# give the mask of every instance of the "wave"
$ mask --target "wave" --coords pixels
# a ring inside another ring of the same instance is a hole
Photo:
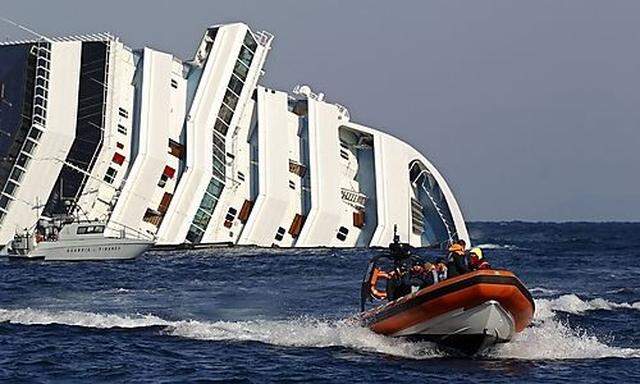
[[[544,295],[553,295],[558,293],[558,290],[545,288],[543,287],[535,287],[528,290],[532,293],[538,293]]]
[[[57,324],[82,327],[103,329],[114,328],[141,328],[155,326],[167,326],[172,323],[153,315],[142,315],[138,314],[132,315],[126,315],[106,314],[76,311],[60,311],[27,309],[0,309],[0,322],[6,322],[27,325],[44,325]]]
[[[345,321],[334,321],[305,318],[281,320],[225,321],[178,320],[173,322],[151,314],[121,315],[74,311],[57,311],[26,308],[22,309],[0,309],[0,321],[27,325],[36,324],[58,324],[102,329],[115,328],[137,328],[162,327],[161,333],[169,336],[208,341],[255,342],[287,347],[312,348],[343,347],[366,353],[377,353],[412,359],[429,359],[446,356],[431,343],[418,343],[399,338],[389,338]],[[484,357],[492,359],[593,359],[609,357],[630,358],[640,358],[640,350],[607,345],[596,337],[560,321],[555,316],[556,311],[566,311],[568,307],[559,300],[537,299],[533,325],[518,335],[509,343],[498,346],[487,352]]]
[[[501,244],[487,243],[483,244],[480,244],[475,246],[483,249],[498,250],[516,250],[520,248],[516,246],[508,244]]]
[[[599,310],[632,309],[640,311],[640,302],[630,303],[623,302],[621,303],[614,302],[601,298],[596,298],[589,300],[583,300],[574,294],[568,294],[552,299],[536,299],[536,315],[541,313],[546,317],[552,317],[554,311],[564,312],[574,314],[581,314],[588,311]]]

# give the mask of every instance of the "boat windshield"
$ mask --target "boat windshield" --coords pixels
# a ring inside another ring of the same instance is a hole
[[[100,234],[104,232],[105,226],[103,225],[96,225],[92,226],[79,226],[77,230],[77,234]]]

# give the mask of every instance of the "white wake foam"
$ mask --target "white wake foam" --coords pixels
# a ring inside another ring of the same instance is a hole
[[[29,325],[39,324],[43,325],[54,324],[103,329],[110,328],[138,328],[154,326],[164,326],[163,333],[173,336],[200,340],[223,341],[252,341],[281,346],[315,348],[334,347],[344,347],[365,352],[379,353],[414,359],[425,359],[441,356],[432,343],[415,343],[400,339],[387,337],[376,334],[369,330],[343,321],[323,321],[311,319],[301,319],[276,321],[268,320],[244,321],[222,321],[208,322],[192,320],[169,321],[153,315],[122,315],[72,311],[55,311],[26,308],[27,309],[0,309],[0,322],[6,322]]]
[[[367,329],[341,321],[327,321],[308,318],[287,320],[219,321],[212,322],[191,320],[170,321],[148,314],[121,315],[74,311],[58,311],[27,309],[0,309],[0,321],[22,324],[61,324],[73,326],[96,328],[135,328],[155,326],[163,327],[162,333],[171,336],[210,341],[251,341],[280,346],[311,348],[342,347],[364,352],[378,353],[413,359],[425,359],[443,356],[431,343],[418,343],[378,335]],[[575,310],[577,314],[603,304],[597,299],[584,302],[574,295],[566,295],[556,299],[536,299],[536,316],[533,325],[518,335],[509,343],[501,345],[488,352],[487,357],[499,359],[593,359],[609,357],[640,358],[640,350],[610,346],[597,338],[558,320],[555,316],[556,311]],[[623,304],[606,302],[609,307]],[[572,296],[589,307],[579,304]],[[637,303],[629,306],[637,307]]]
[[[629,358],[640,358],[640,350],[632,348],[621,348],[607,345],[596,337],[582,330],[573,328],[567,324],[558,320],[555,316],[556,311],[579,313],[589,310],[598,309],[628,308],[628,304],[613,303],[600,299],[596,299],[584,302],[575,295],[571,294],[562,296],[556,299],[535,299],[536,309],[532,325],[519,334],[509,343],[500,345],[488,353],[488,357],[537,360],[548,359],[594,359],[610,357]],[[633,305],[637,307],[637,303]]]

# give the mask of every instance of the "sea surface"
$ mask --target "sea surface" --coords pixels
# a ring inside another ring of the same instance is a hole
[[[482,245],[493,266],[511,269],[519,275],[535,297],[536,309],[534,323],[511,342],[472,359],[447,355],[430,344],[383,337],[343,321],[359,309],[359,282],[369,258],[380,250],[348,249],[273,250],[241,247],[180,252],[154,251],[128,262],[41,263],[0,260],[0,382],[222,382],[226,383],[309,382],[411,382],[640,382],[640,224],[590,223],[555,224],[510,222],[469,224],[474,245]],[[430,251],[419,251],[427,258],[438,256]]]

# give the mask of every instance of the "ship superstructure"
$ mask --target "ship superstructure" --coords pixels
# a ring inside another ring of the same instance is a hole
[[[157,244],[220,243],[289,247],[317,247],[386,246],[393,239],[393,227],[413,245],[439,247],[459,238],[469,239],[459,206],[443,177],[426,158],[409,145],[381,131],[352,122],[347,109],[304,86],[296,87],[291,94],[258,85],[274,37],[269,33],[252,31],[242,22],[209,27],[202,36],[191,61],[146,47],[135,51],[110,34],[104,34],[0,43],[0,243],[7,243],[17,231],[32,227],[40,216],[71,214],[127,226],[156,237]]]

